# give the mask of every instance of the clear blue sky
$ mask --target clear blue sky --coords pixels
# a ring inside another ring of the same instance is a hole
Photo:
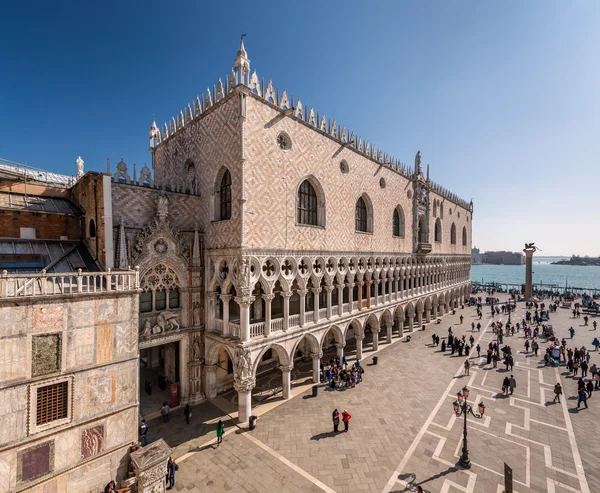
[[[115,164],[122,156],[129,165],[149,161],[147,133],[154,113],[160,126],[230,71],[241,31],[247,32],[246,45],[253,70],[314,107],[405,162],[412,163],[417,149],[430,166],[433,179],[475,204],[474,243],[483,249],[521,249],[525,241],[535,241],[548,254],[600,254],[597,199],[600,176],[600,1],[499,1],[277,2],[146,2],[3,2],[0,15],[0,157],[67,174],[75,174],[75,157],[82,155],[87,169],[104,170],[107,156]]]

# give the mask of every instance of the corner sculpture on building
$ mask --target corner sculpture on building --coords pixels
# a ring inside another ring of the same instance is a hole
[[[470,260],[473,205],[433,182],[417,151],[413,167],[407,166],[346,128],[307,107],[250,72],[250,61],[242,40],[231,73],[159,129],[154,121],[149,131],[151,166],[129,166],[121,158],[112,174],[109,161],[105,172],[83,171],[83,159],[77,158],[77,179],[36,174],[0,164],[0,178],[11,185],[0,189],[0,226],[5,223],[8,240],[0,240],[0,253],[21,254],[8,260],[0,281],[0,314],[16,312],[7,319],[0,318],[0,342],[10,344],[12,359],[0,362],[0,392],[5,402],[15,402],[14,413],[0,418],[7,435],[0,442],[0,467],[9,470],[8,491],[47,487],[51,483],[64,490],[78,487],[72,470],[84,466],[95,473],[84,476],[86,490],[127,474],[127,447],[136,440],[137,411],[145,417],[157,412],[163,400],[173,404],[198,403],[224,392],[237,392],[238,419],[244,423],[251,415],[257,376],[268,371],[281,373],[282,398],[290,398],[293,367],[302,356],[312,358],[312,377],[317,383],[321,358],[326,350],[361,359],[366,352],[423,326],[464,302],[470,292]],[[69,382],[68,415],[38,430],[28,396],[34,386],[51,384]],[[33,318],[2,305],[17,298],[32,306]],[[14,338],[12,320],[33,320],[32,326]],[[43,453],[45,469],[32,468],[31,461]],[[67,463],[57,452],[72,447]],[[27,360],[31,344],[39,363]],[[113,424],[117,412],[130,413]],[[42,206],[46,221],[36,219]],[[76,295],[88,304],[79,308]],[[127,390],[116,386],[128,381]]]

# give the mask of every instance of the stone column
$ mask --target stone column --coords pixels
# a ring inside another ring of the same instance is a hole
[[[312,359],[313,367],[313,383],[320,383],[320,363],[323,356],[323,352],[320,352],[316,353],[311,353],[310,355]]]
[[[248,297],[240,298],[236,297],[235,301],[237,302],[240,308],[240,340],[243,342],[250,340],[250,325],[249,308],[251,304],[254,300],[254,297]]]
[[[313,318],[314,316],[314,322],[318,324],[319,318],[319,312],[320,308],[319,303],[319,295],[321,291],[321,290],[320,286],[319,288],[311,288],[312,294],[313,292],[314,303],[314,307],[313,309],[314,313]]]
[[[367,308],[370,308],[371,306],[371,286],[372,282],[371,280],[367,280],[366,282],[367,300]]]
[[[432,317],[434,320],[437,319],[437,307],[438,306],[434,305],[432,307]]]
[[[348,299],[348,313],[352,313],[353,311],[353,287],[354,287],[352,283],[346,283],[345,285],[348,289],[349,294]]]
[[[362,334],[357,334],[355,335],[356,339],[356,356],[357,360],[361,360],[362,359],[363,351],[363,343],[364,335]]]
[[[422,324],[423,314],[420,310],[416,315],[417,315],[417,317],[416,319],[418,327],[421,328]]]
[[[398,276],[395,276],[393,280],[395,288],[395,298],[393,299],[397,300],[400,299],[399,285],[399,281]]]
[[[374,305],[376,308],[379,304],[379,286],[381,282],[380,278],[375,280],[372,281],[372,282],[374,286]]]
[[[427,308],[426,306],[425,311],[425,322],[428,323],[431,321],[431,308]]]
[[[297,292],[299,296],[300,300],[300,315],[299,317],[300,321],[299,323],[302,328],[305,324],[305,310],[306,296],[308,292],[308,290],[304,289],[298,289]]]
[[[229,303],[233,297],[232,295],[228,294],[223,295],[219,295],[223,303],[223,335],[225,336],[229,335]]]
[[[284,400],[290,399],[291,395],[291,371],[294,365],[280,365],[280,369],[282,373],[282,395]]]
[[[325,285],[325,289],[327,293],[327,318],[331,320],[332,314],[332,292],[334,288],[334,287],[330,285]]]
[[[337,351],[337,357],[339,357],[341,362],[344,354],[344,351],[345,343],[337,343],[335,344]]]
[[[389,323],[389,322],[385,325],[386,333],[386,341],[387,343],[391,343],[392,341],[392,335],[393,323]]]
[[[381,303],[381,304],[385,304],[386,300],[386,290],[387,278],[385,278],[380,281],[382,286]]]
[[[362,294],[362,286],[364,285],[364,281],[358,281],[356,283],[358,287],[358,307],[359,311],[362,310],[362,303],[363,299]]]
[[[283,299],[283,331],[287,331],[289,327],[289,300],[292,295],[292,292],[281,292],[281,295]]]
[[[265,302],[265,337],[269,337],[271,332],[271,328],[272,306],[272,302],[275,296],[274,294],[263,294],[262,297]]]
[[[135,473],[137,480],[137,489],[138,493],[164,493],[166,490],[165,480],[167,464],[168,460],[172,453],[172,450],[162,438],[154,442],[131,453],[130,458],[133,464]]]
[[[343,289],[344,285],[343,283],[338,285],[337,290],[338,288],[338,316],[342,317],[343,313]]]
[[[412,332],[414,329],[414,314],[409,314],[408,317],[409,332]]]
[[[211,399],[217,396],[216,381],[216,372],[217,368],[216,364],[212,365],[204,365],[203,372],[205,376],[205,392],[207,399]]]
[[[250,378],[247,379],[234,381],[234,387],[238,394],[238,421],[241,423],[247,423],[252,411],[251,396],[251,392],[255,385],[254,379]]]
[[[527,248],[523,250],[526,256],[526,272],[525,295],[525,299],[530,300],[533,296],[533,289],[532,276],[533,272],[532,269],[532,265],[533,255],[536,249],[531,248]]]
[[[379,340],[379,333],[380,329],[376,329],[378,330],[373,330],[373,350],[376,351],[378,350]]]

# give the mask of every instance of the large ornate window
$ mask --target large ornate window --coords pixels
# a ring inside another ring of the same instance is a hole
[[[158,264],[147,272],[143,277],[140,285],[141,289],[139,305],[140,313],[145,313],[161,311],[180,307],[180,295],[179,291],[180,281],[178,275],[169,267],[162,264]]]
[[[361,196],[356,203],[356,231],[363,232],[368,232],[367,209],[366,203]]]
[[[226,170],[221,180],[220,187],[220,220],[225,220],[231,218],[231,175],[229,171],[230,170]]]
[[[462,232],[462,246],[466,247],[467,245],[467,232],[466,227],[463,227]]]
[[[304,180],[300,186],[298,192],[297,220],[299,224],[311,225],[318,226],[318,206],[317,195],[314,188],[308,180]]]
[[[451,244],[456,245],[456,227],[454,223],[452,223],[451,228]]]
[[[437,219],[435,223],[434,237],[434,241],[438,243],[442,241],[442,226],[440,218],[437,218]]]
[[[400,237],[405,237],[405,218],[404,213],[402,208],[399,204],[394,210],[393,217],[393,236]]]

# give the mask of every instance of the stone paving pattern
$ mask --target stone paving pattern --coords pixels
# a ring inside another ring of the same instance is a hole
[[[469,376],[463,376],[462,365],[465,358],[443,353],[430,346],[432,332],[446,337],[449,325],[455,334],[471,334],[470,324],[475,318],[475,309],[465,308],[445,317],[440,325],[431,323],[426,330],[413,333],[411,341],[397,340],[391,345],[380,345],[378,366],[370,365],[369,352],[364,356],[365,380],[354,389],[331,391],[322,386],[316,399],[308,391],[265,412],[252,432],[237,426],[215,404],[207,403],[194,407],[193,424],[187,427],[176,411],[170,423],[151,422],[154,438],[161,436],[175,448],[174,457],[181,458],[175,491],[239,491],[243,492],[312,491],[342,492],[351,491],[413,491],[416,484],[431,492],[502,492],[504,461],[512,467],[516,492],[593,492],[600,475],[595,467],[600,450],[599,398],[595,393],[588,402],[590,409],[576,411],[576,381],[568,376],[565,368],[547,368],[539,364],[540,359],[524,353],[522,333],[504,340],[517,354],[513,374],[518,381],[514,396],[503,396],[500,389],[506,372],[503,364],[491,370],[472,351],[469,357],[474,365]],[[487,406],[484,420],[468,419],[469,449],[473,467],[467,472],[457,465],[462,441],[463,418],[454,418],[451,405],[457,391],[467,383],[471,389],[470,402],[476,405],[482,397]],[[574,320],[569,310],[559,309],[550,321],[560,337],[568,336],[567,330],[572,324],[577,331],[573,341],[567,339],[570,347],[585,345],[590,348],[594,332],[592,327],[583,327],[583,319]],[[349,433],[332,434],[331,411],[348,409],[352,416]],[[227,419],[227,433],[223,444],[217,449],[214,444],[214,427],[219,418]],[[563,404],[552,404],[552,389],[558,378],[564,387]],[[482,354],[494,336],[489,329],[473,333],[476,340],[481,337]],[[489,308],[484,306],[483,328],[490,322]],[[520,303],[512,322],[520,319],[525,307]],[[585,477],[577,466],[576,452],[580,454]],[[591,364],[600,364],[598,353],[592,352]],[[457,322],[460,314],[465,315],[464,324]],[[540,355],[546,346],[542,341]],[[254,410],[261,415],[260,406]]]

